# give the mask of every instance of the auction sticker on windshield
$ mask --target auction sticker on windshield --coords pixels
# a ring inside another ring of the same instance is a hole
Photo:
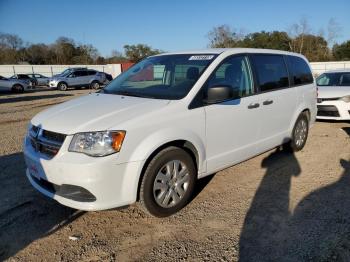
[[[215,56],[213,55],[198,55],[196,56],[192,56],[188,59],[191,60],[210,60]]]

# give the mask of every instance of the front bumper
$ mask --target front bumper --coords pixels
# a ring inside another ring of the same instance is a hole
[[[30,182],[38,191],[64,205],[77,209],[89,211],[107,209],[129,205],[136,201],[139,177],[144,161],[131,162],[127,163],[117,163],[117,153],[109,156],[94,158],[83,154],[68,152],[67,149],[70,141],[65,141],[57,155],[51,159],[34,150],[30,143],[28,138],[26,138],[24,148],[25,163],[27,167],[26,174]]]
[[[318,112],[317,113],[317,119],[342,120],[350,120],[350,104],[340,100],[336,100],[334,101],[324,101],[320,103],[317,103]]]

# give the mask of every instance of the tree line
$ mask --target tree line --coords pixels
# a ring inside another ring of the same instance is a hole
[[[65,37],[60,37],[52,44],[43,44],[45,43],[33,44],[25,43],[19,36],[12,34],[0,33],[0,64],[53,64],[106,64],[126,62],[136,62],[148,56],[163,52],[144,44],[130,45],[124,45],[124,54],[113,50],[111,56],[107,57],[101,56],[98,51],[93,45],[76,43],[73,39]]]
[[[243,30],[232,29],[229,25],[222,25],[215,27],[208,33],[209,47],[216,48],[228,48],[232,47],[255,48],[262,48],[282,50],[300,53],[307,57],[309,61],[313,62],[318,61],[333,61],[350,60],[350,40],[344,42],[340,44],[334,43],[340,34],[341,28],[332,18],[329,22],[326,31],[322,30],[315,34],[305,18],[302,18],[298,23],[291,25],[287,31],[276,31],[268,32],[264,31],[245,34]]]
[[[209,42],[208,46],[214,48],[246,47],[247,48],[264,48],[282,50],[295,52],[303,54],[311,61],[333,61],[350,60],[350,40],[338,44],[336,41],[340,34],[341,28],[332,18],[329,22],[326,30],[320,30],[317,34],[311,28],[304,17],[299,22],[292,25],[285,31],[273,31],[271,32],[263,31],[251,33],[245,33],[244,30],[236,30],[227,25],[220,25],[213,28],[207,35]],[[93,45],[77,43],[73,39],[65,37],[59,37],[54,43],[50,44],[38,43],[39,44],[25,43],[18,35],[3,33],[0,32],[0,64],[19,64],[23,63],[32,64],[108,64],[126,62],[138,62],[145,57],[164,52],[158,49],[155,49],[145,44],[125,45],[123,52],[113,51],[111,55],[107,57],[101,56],[98,51]]]

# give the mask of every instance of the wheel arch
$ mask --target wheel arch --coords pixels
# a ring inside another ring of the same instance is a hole
[[[307,113],[308,118],[309,122],[309,126],[310,125],[311,115],[311,109],[309,107],[305,106],[300,106],[298,110],[296,110],[292,120],[290,124],[290,129],[289,127],[290,133],[291,136],[292,132],[292,131],[297,120],[300,115],[300,114],[305,113]]]

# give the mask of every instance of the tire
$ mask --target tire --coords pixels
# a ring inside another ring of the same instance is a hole
[[[59,84],[58,82],[57,88],[61,91],[66,91],[68,89],[68,85],[64,82],[60,82]]]
[[[189,201],[193,192],[196,180],[196,167],[191,157],[187,152],[180,148],[172,146],[164,149],[157,154],[149,163],[143,176],[140,188],[140,203],[142,208],[145,212],[157,217],[164,217],[172,215],[184,207]],[[178,172],[174,172],[174,167],[177,167]]]
[[[22,93],[24,92],[24,88],[23,86],[19,84],[15,84],[12,88],[11,91],[15,93]]]
[[[97,90],[100,89],[100,83],[98,81],[94,81],[90,84],[90,88],[93,89]]]
[[[302,112],[299,116],[293,128],[291,140],[286,144],[284,145],[284,149],[287,151],[291,152],[295,152],[299,151],[303,149],[306,143],[308,137],[309,125],[309,117],[307,113],[306,112]]]

